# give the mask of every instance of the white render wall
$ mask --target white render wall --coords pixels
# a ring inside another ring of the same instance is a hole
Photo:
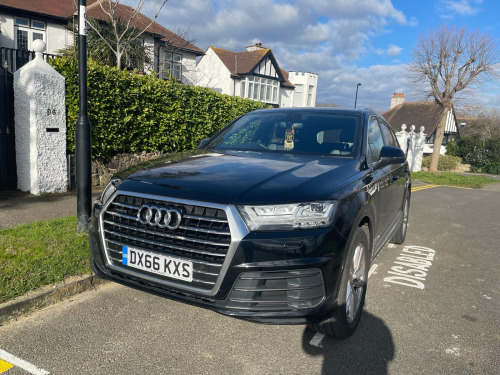
[[[53,54],[60,54],[59,50],[63,49],[66,47],[73,45],[73,35],[72,31],[66,29],[65,25],[41,21],[46,23],[46,30],[31,29],[34,31],[44,33],[45,37],[44,41],[46,44],[46,53]],[[5,14],[0,14],[1,26],[0,43],[0,47],[12,48],[16,48],[15,43],[16,28],[14,20],[14,16]],[[28,19],[38,20],[37,18],[30,18]],[[27,19],[29,17],[20,17]]]
[[[0,26],[1,30],[0,37],[0,47],[15,48],[14,31],[14,19],[12,16],[0,13],[0,19],[1,21]]]
[[[46,45],[46,53],[53,54],[60,54],[60,50],[73,45],[73,33],[69,30],[66,29],[64,25],[48,23],[46,31]]]
[[[299,107],[308,107],[308,97],[309,87],[313,86],[312,93],[312,99],[309,107],[315,107],[317,88],[318,80],[318,76],[316,73],[304,72],[300,72],[290,71],[288,79],[293,85],[303,85],[302,95],[302,99],[297,103],[296,97],[294,101],[294,95],[299,95],[294,91],[291,96],[290,100],[286,100],[282,101],[282,107],[290,107],[294,106]]]
[[[235,95],[234,86],[234,81],[231,77],[230,71],[229,71],[210,46],[197,65],[198,75],[199,75],[198,79],[197,86],[207,87],[222,94]]]
[[[280,101],[279,106],[282,107],[292,107],[292,98],[293,92],[294,90],[290,88],[280,87]]]
[[[182,53],[182,83],[193,85],[197,85],[197,82],[199,74],[197,70],[196,55],[184,51],[178,53]]]
[[[66,137],[65,106],[65,79],[43,60],[39,52],[36,58],[15,72],[14,77],[16,153],[18,188],[23,191],[28,191],[32,194],[38,194],[46,192],[61,192],[67,190]]]

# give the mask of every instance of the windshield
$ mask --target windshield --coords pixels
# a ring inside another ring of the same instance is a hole
[[[205,148],[216,150],[264,151],[286,153],[302,153],[323,154],[343,156],[353,156],[357,149],[360,117],[355,115],[343,115],[328,113],[317,113],[292,111],[288,112],[273,112],[257,111],[245,115],[226,128],[208,143]]]

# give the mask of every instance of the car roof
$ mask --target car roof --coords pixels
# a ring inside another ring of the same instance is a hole
[[[329,107],[295,107],[291,108],[269,108],[256,110],[259,111],[279,113],[295,113],[293,112],[302,113],[312,113],[316,112],[336,114],[343,115],[353,115],[364,116],[373,115],[382,116],[374,111],[370,109],[361,109],[347,108],[337,107],[333,108]]]

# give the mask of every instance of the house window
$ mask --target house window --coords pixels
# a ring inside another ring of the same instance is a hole
[[[312,106],[313,98],[313,94],[314,86],[308,86],[308,93],[307,106],[310,107]]]
[[[16,18],[16,25],[19,25],[29,27],[29,21],[28,19]]]
[[[40,33],[33,32],[33,41],[36,40],[43,40],[43,35],[44,34]]]
[[[17,32],[17,49],[22,50],[28,50],[28,31],[26,30],[18,29]]]
[[[241,81],[240,94],[241,97],[255,100],[259,100],[268,103],[277,103],[279,98],[278,97],[278,93],[279,81],[271,79],[260,77],[248,76],[243,80]]]
[[[162,71],[162,78],[166,79],[170,77],[174,78],[179,81],[181,80],[182,76],[182,55],[170,52],[166,52],[164,55]]]
[[[31,43],[36,40],[45,40],[45,30],[46,26],[45,23],[40,21],[21,18],[15,18],[15,33],[16,39],[15,41],[17,50],[32,50]]]
[[[32,28],[35,28],[44,30],[45,28],[45,23],[38,21],[32,20],[31,23]]]

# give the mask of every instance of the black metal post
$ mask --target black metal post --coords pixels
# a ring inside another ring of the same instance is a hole
[[[357,99],[359,86],[361,86],[361,83],[358,83],[356,87],[356,93],[354,107],[355,109],[357,104]]]
[[[86,16],[86,0],[79,0],[78,52],[79,68],[79,117],[76,124],[75,142],[76,176],[77,202],[77,232],[85,232],[88,230],[88,223],[91,211],[91,126],[87,112],[87,65]]]

